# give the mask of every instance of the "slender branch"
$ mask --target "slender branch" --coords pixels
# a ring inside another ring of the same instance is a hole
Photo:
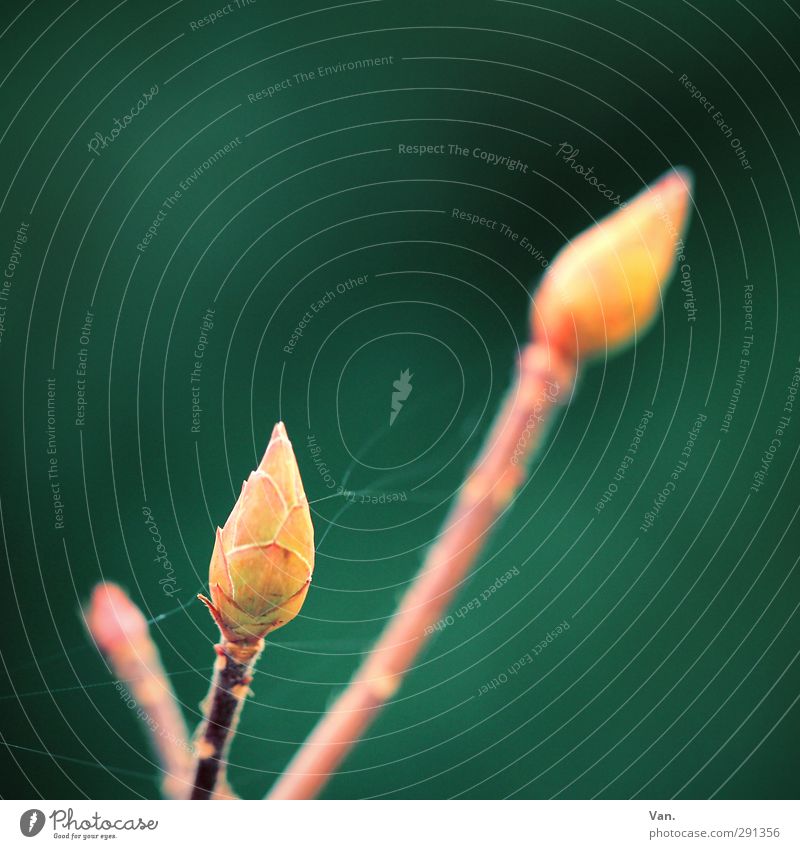
[[[486,543],[497,520],[524,480],[527,462],[541,442],[549,418],[558,404],[567,401],[578,370],[575,362],[534,341],[520,355],[515,382],[501,408],[481,452],[443,526],[438,542],[430,549],[419,574],[405,594],[397,611],[350,683],[316,727],[268,796],[272,799],[308,799],[316,796],[353,746],[362,736],[383,705],[392,697],[425,644]]]
[[[213,798],[221,785],[225,786],[225,766],[228,751],[252,678],[253,667],[265,644],[261,638],[255,641],[233,642],[225,640],[216,646],[217,659],[210,691],[202,706],[205,716],[196,735],[197,767],[191,797],[194,801]]]
[[[162,665],[158,650],[150,635],[147,619],[121,588],[114,584],[104,583],[95,588],[84,616],[89,633],[106,658],[118,682],[118,688],[143,721],[163,772],[162,789],[165,796],[175,799],[187,798],[190,784],[193,754],[186,725],[174,692]]]
[[[420,572],[403,599],[398,610],[344,692],[321,721],[273,788],[270,799],[308,798],[316,795],[383,705],[394,694],[453,595],[481,551],[498,518],[524,480],[526,462],[540,443],[549,417],[557,401],[565,402],[577,376],[578,364],[633,343],[659,313],[662,291],[673,270],[687,220],[693,180],[687,168],[671,169],[629,201],[568,243],[551,263],[536,294],[531,313],[532,341],[520,356],[516,380],[497,417],[488,438]]]

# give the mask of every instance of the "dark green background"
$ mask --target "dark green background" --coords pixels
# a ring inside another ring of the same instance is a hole
[[[358,664],[416,569],[508,383],[516,347],[525,340],[529,293],[542,265],[501,235],[452,219],[453,207],[504,220],[550,259],[564,241],[610,210],[608,201],[555,155],[562,141],[580,149],[579,161],[625,198],[675,163],[695,170],[696,206],[686,244],[698,317],[689,325],[678,284],[666,296],[664,317],[635,348],[591,368],[459,601],[465,603],[514,566],[520,575],[434,640],[398,694],[325,792],[327,797],[797,797],[800,681],[797,554],[798,408],[758,494],[747,490],[772,439],[798,359],[798,132],[800,32],[797,2],[490,2],[254,3],[195,33],[188,23],[214,10],[213,3],[100,2],[3,4],[3,53],[0,244],[4,268],[21,220],[30,228],[10,294],[0,355],[3,582],[0,776],[3,796],[128,798],[158,794],[144,735],[82,631],[79,605],[99,578],[118,580],[157,621],[153,630],[191,723],[207,687],[215,628],[193,595],[203,589],[213,537],[279,417],[288,424],[310,501],[330,495],[305,444],[313,432],[334,480],[358,491],[407,493],[405,503],[346,506],[338,496],[313,504],[319,550],[314,583],[301,617],[275,635],[262,659],[232,755],[231,780],[243,797],[260,797]],[[136,248],[166,196],[215,150],[238,135],[243,143],[209,169],[172,209],[145,254]],[[46,378],[56,377],[57,446],[66,528],[55,530],[47,474]],[[246,95],[315,66],[392,55],[393,64],[312,80],[251,104]],[[687,469],[651,531],[638,531],[643,516],[670,475],[698,411],[708,414]],[[510,154],[528,164],[527,174],[510,173],[467,156],[400,156],[397,145],[440,143]],[[746,278],[753,284],[755,341],[730,433],[719,430],[737,377]],[[189,374],[203,313],[213,304],[217,315],[203,363],[201,433],[192,433]],[[281,350],[309,305],[340,281],[366,273],[370,280],[317,313],[291,357]],[[80,329],[95,292],[84,428],[74,425]],[[654,412],[636,460],[603,513],[594,511],[647,408]],[[141,510],[152,509],[175,570],[178,593],[165,596]],[[477,692],[566,619],[572,626],[508,683],[478,698]],[[156,83],[159,94],[98,158],[86,147]],[[752,170],[743,169],[722,130],[679,81],[683,73],[702,90],[746,149]],[[408,367],[414,388],[392,429],[387,427],[393,381]]]

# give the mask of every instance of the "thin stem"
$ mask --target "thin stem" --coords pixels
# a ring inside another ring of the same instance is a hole
[[[84,616],[89,633],[106,658],[116,678],[120,694],[143,721],[163,772],[162,791],[167,798],[186,799],[190,785],[193,756],[187,727],[172,687],[167,677],[144,615],[121,588],[107,582],[96,587]]]
[[[466,480],[434,546],[429,551],[420,572],[407,591],[397,611],[343,693],[321,720],[269,794],[270,799],[306,799],[315,797],[368,728],[382,706],[393,696],[455,594],[483,549],[497,521],[525,479],[527,462],[541,443],[547,423],[557,405],[567,401],[577,373],[577,364],[534,341],[521,353],[515,381],[500,410],[480,454]]]
[[[252,678],[252,669],[264,645],[263,640],[237,643],[225,641],[215,647],[218,656],[211,688],[203,706],[205,717],[198,730],[195,741],[197,756],[197,766],[191,800],[209,799],[219,794],[219,786],[225,786],[225,766],[230,745]]]

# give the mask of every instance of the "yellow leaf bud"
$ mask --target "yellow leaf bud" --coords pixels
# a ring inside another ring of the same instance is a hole
[[[587,359],[631,343],[644,332],[659,312],[662,290],[668,281],[682,246],[681,238],[687,222],[693,179],[688,169],[680,168],[669,171],[620,208],[570,241],[558,254],[549,268],[535,297],[532,316],[535,337],[575,360]]]
[[[244,484],[240,495],[223,529],[218,529],[209,572],[211,600],[200,597],[209,608],[226,639],[231,642],[254,642],[296,617],[306,597],[314,568],[314,542],[312,522],[295,455],[283,424],[277,423],[261,463]]]

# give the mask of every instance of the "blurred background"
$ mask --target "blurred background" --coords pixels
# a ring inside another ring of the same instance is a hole
[[[798,436],[800,409],[787,404],[798,382],[798,145],[800,23],[795,2],[455,2],[375,0],[341,3],[100,2],[4,4],[0,210],[0,292],[2,648],[0,675],[0,788],[4,797],[129,798],[158,796],[158,784],[143,729],[84,632],[80,609],[97,580],[115,580],[144,608],[190,724],[208,687],[216,629],[194,595],[204,590],[213,539],[279,418],[286,422],[312,506],[318,544],[315,579],[301,616],[269,640],[231,754],[230,780],[244,798],[261,798],[372,644],[425,553],[508,385],[518,347],[526,340],[531,291],[562,244],[672,166],[687,165],[696,174],[695,206],[681,266],[665,298],[663,319],[625,353],[589,367],[454,609],[511,575],[478,607],[445,627],[325,793],[325,797],[793,798],[798,794]],[[693,449],[672,494],[648,517],[700,419]],[[393,384],[406,370],[412,388],[390,427]],[[558,635],[515,676],[507,670],[562,625]],[[155,550],[149,515],[165,549]],[[468,223],[459,211],[497,224]]]

